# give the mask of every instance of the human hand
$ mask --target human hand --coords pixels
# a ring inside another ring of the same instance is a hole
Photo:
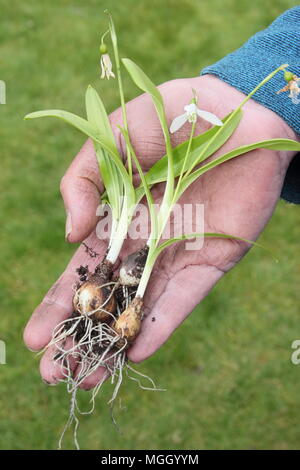
[[[144,298],[145,314],[141,331],[134,344],[128,352],[128,357],[134,361],[141,361],[154,353],[167,339],[193,309],[208,293],[220,278],[239,261],[249,248],[247,244],[230,239],[206,239],[200,251],[186,251],[184,243],[178,243],[165,250],[156,263]],[[256,150],[222,165],[206,173],[187,190],[179,202],[183,204],[192,203],[204,204],[205,216],[205,231],[225,233],[253,240],[257,238],[271,216],[279,196],[288,164],[293,156],[293,152],[278,152],[267,150]],[[31,349],[38,350],[46,346],[56,325],[72,313],[72,286],[77,279],[76,267],[88,264],[91,270],[106,252],[106,242],[97,238],[95,229],[98,219],[96,212],[99,201],[99,190],[103,191],[92,143],[88,140],[74,160],[62,180],[61,190],[69,218],[66,225],[67,238],[72,244],[83,241],[100,255],[98,259],[90,258],[83,245],[79,247],[67,268],[34,312],[25,330],[24,337],[26,345]],[[169,124],[180,113],[192,97],[192,87],[197,91],[199,108],[212,112],[222,118],[239,105],[244,95],[215,77],[207,75],[202,77],[170,81],[159,87],[164,99]],[[129,129],[132,142],[144,171],[149,169],[165,152],[162,132],[149,96],[142,95],[127,104]],[[222,147],[222,153],[238,146],[261,140],[275,138],[297,138],[292,129],[277,115],[251,99],[244,107],[244,117],[231,139]],[[41,360],[41,375],[48,383],[55,383],[62,378],[62,371],[52,360],[53,351],[48,349]],[[122,124],[121,111],[117,110],[110,116],[119,149],[124,151],[124,143],[117,125]],[[188,138],[191,124],[186,124],[171,138],[174,146]],[[139,240],[126,240],[120,260],[143,245]],[[81,384],[82,388],[90,388],[98,382],[104,371],[100,369]],[[159,202],[163,194],[163,183],[153,189],[154,198]],[[204,132],[210,125],[199,119],[196,128],[196,133]],[[76,361],[69,365],[76,375]]]

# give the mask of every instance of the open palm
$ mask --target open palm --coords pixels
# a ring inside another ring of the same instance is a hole
[[[160,347],[200,301],[205,297],[219,279],[240,260],[249,248],[248,244],[230,239],[206,239],[201,250],[185,250],[185,242],[178,243],[165,250],[156,263],[144,298],[145,316],[140,334],[127,354],[132,361],[140,361],[151,355]],[[269,219],[278,200],[288,164],[293,156],[293,152],[278,152],[267,150],[257,150],[226,163],[208,172],[190,186],[179,202],[183,204],[204,204],[205,231],[231,234],[253,240],[257,238]],[[69,219],[67,226],[68,241],[75,242],[85,240],[86,244],[100,254],[97,259],[90,257],[82,244],[62,275],[47,294],[30,319],[24,334],[25,342],[30,349],[38,350],[44,347],[50,339],[53,327],[72,313],[72,286],[77,280],[76,267],[88,264],[91,270],[99,261],[107,248],[106,242],[97,238],[95,228],[97,222],[96,209],[99,203],[99,191],[103,191],[92,143],[88,140],[75,159],[62,180],[61,188]],[[183,112],[183,107],[191,100],[193,87],[197,92],[200,108],[214,113],[222,119],[241,102],[244,95],[212,75],[168,82],[159,87],[164,99],[169,122]],[[127,104],[130,137],[144,171],[148,169],[165,153],[163,137],[151,100],[147,95],[143,95]],[[273,112],[251,100],[244,106],[244,117],[231,139],[223,146],[222,153],[240,145],[271,138],[296,138],[295,133]],[[56,383],[61,377],[61,372],[52,360],[52,351],[48,350],[41,360],[41,375],[48,383]],[[119,109],[110,116],[118,145],[122,152],[124,144],[116,124],[122,124],[121,113]],[[121,254],[121,259],[143,245],[142,240],[127,239]],[[191,124],[187,124],[172,137],[174,146],[188,138]],[[95,385],[103,372],[101,370],[83,381],[82,387],[89,388]],[[153,196],[159,203],[163,193],[163,184],[153,188]],[[196,129],[196,134],[207,130],[209,124],[199,120]],[[76,374],[76,364],[71,364]]]

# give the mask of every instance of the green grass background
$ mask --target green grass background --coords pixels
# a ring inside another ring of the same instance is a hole
[[[88,83],[96,84],[111,111],[119,104],[110,83],[100,83],[98,77],[98,35],[106,29],[105,8],[111,9],[118,30],[121,55],[130,57],[142,66],[157,83],[178,77],[195,76],[201,69],[239,46],[252,34],[265,27],[279,14],[298,3],[290,0],[222,0],[157,0],[145,1],[123,0],[35,1],[0,0],[0,78],[7,83],[7,104],[0,107],[1,228],[0,337],[7,344],[7,365],[0,365],[0,449],[55,449],[59,434],[68,416],[68,399],[63,386],[49,388],[41,382],[38,371],[38,359],[22,344],[22,331],[31,312],[63,269],[75,249],[64,241],[65,214],[59,192],[59,181],[84,139],[79,133],[54,120],[23,122],[22,117],[30,111],[57,107],[84,114],[84,92]],[[124,384],[117,418],[123,434],[118,433],[112,424],[106,403],[110,391],[108,386],[98,400],[96,414],[81,418],[79,437],[83,449],[297,449],[300,441],[300,366],[291,365],[291,342],[300,337],[299,310],[299,264],[300,208],[281,202],[260,241],[275,250],[279,260],[278,265],[266,251],[254,249],[233,272],[229,273],[158,353],[138,367],[168,389],[166,393],[142,392],[131,382]],[[138,91],[126,80],[127,99],[136,95]],[[83,391],[80,395],[81,406],[88,406],[89,394]],[[72,448],[72,437],[69,432],[65,441],[65,448]]]

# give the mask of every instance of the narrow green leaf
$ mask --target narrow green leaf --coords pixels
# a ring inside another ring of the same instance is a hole
[[[300,143],[289,139],[272,139],[258,142],[251,144],[239,147],[219,157],[203,166],[189,175],[181,184],[179,196],[200,176],[211,169],[229,160],[242,155],[258,148],[276,150],[289,150],[300,151]]]
[[[135,64],[132,60],[127,58],[123,58],[122,61],[128,72],[136,85],[142,90],[147,93],[151,95],[154,101],[156,106],[158,107],[157,111],[158,111],[160,115],[163,110],[163,100],[161,95],[158,89],[150,79],[137,64]]]
[[[204,161],[216,152],[231,136],[236,129],[240,122],[242,117],[243,113],[241,109],[237,109],[232,113],[226,121],[223,126],[217,127],[217,131],[207,143],[204,147],[192,161],[190,159],[190,165],[187,171],[187,175],[200,163]]]
[[[216,238],[231,239],[240,241],[254,245],[259,247],[264,248],[263,246],[254,241],[232,235],[219,233],[213,233],[206,232],[202,233],[192,233],[169,239],[157,246],[151,255],[151,261],[155,260],[164,249],[171,245],[180,241],[196,238],[204,237],[205,238]]]
[[[86,120],[72,113],[62,110],[53,109],[49,110],[39,111],[28,114],[24,117],[25,120],[38,118],[45,117],[56,117],[61,119],[70,124],[87,135],[90,136],[96,136],[97,132],[95,128]]]
[[[106,137],[107,140],[111,142],[112,145],[116,147],[114,136],[106,110],[104,105],[99,95],[95,89],[90,85],[89,85],[86,92],[86,109],[88,121],[102,134]]]
[[[95,141],[93,141],[100,170],[100,173],[105,187],[112,212],[112,216],[119,221],[121,214],[121,203],[124,192],[122,178],[115,164],[110,157],[107,151],[103,149],[99,143]],[[115,149],[116,153],[118,152],[116,147],[113,133],[111,127],[103,102],[97,92],[93,87],[89,86],[86,92],[86,109],[88,121],[94,126],[97,131],[107,139]]]
[[[214,154],[217,150],[223,146],[226,141],[230,138],[238,126],[240,122],[243,115],[242,109],[236,113],[232,113],[229,117],[224,123],[224,125],[220,127],[216,126],[217,130],[212,139],[207,143],[207,147],[201,152],[199,154],[194,160],[192,166],[194,167]]]
[[[169,206],[173,198],[174,184],[173,152],[170,137],[162,96],[157,88],[147,75],[143,71],[142,69],[131,60],[125,57],[122,61],[128,72],[135,83],[139,88],[151,96],[158,115],[164,136],[168,161],[166,181],[166,186],[161,207],[160,217],[164,219],[164,208]]]
[[[154,204],[153,198],[144,174],[138,159],[130,141],[129,134],[125,129],[120,127],[122,133],[129,148],[137,169],[142,182],[143,188],[146,196],[151,222],[151,232],[150,239],[156,239],[158,231],[158,220]]]
[[[107,138],[99,133],[95,127],[86,120],[71,113],[60,110],[45,110],[28,114],[24,119],[30,119],[42,117],[56,117],[62,119],[75,127],[100,144],[102,148],[106,150],[116,165],[122,177],[125,187],[129,205],[133,205],[135,202],[135,192],[130,178],[123,163],[120,158],[119,154],[111,143]]]
[[[115,164],[111,159],[107,151],[102,148],[98,142],[94,141],[94,146],[102,180],[103,181],[107,196],[107,202],[108,200],[112,210],[112,216],[118,220],[120,216],[121,210],[121,204],[123,192],[123,186],[120,174]]]

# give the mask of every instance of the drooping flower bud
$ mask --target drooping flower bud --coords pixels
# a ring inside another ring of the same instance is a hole
[[[107,47],[105,43],[103,42],[102,42],[99,47],[100,54],[102,55],[106,53],[107,53]]]
[[[292,79],[293,81],[294,75],[292,72],[286,70],[284,72],[284,78],[286,82],[290,82]]]
[[[284,69],[284,78],[287,83],[283,88],[276,92],[278,94],[289,91],[289,95],[287,96],[292,99],[291,100],[293,104],[299,104],[300,102],[298,95],[300,95],[300,78],[296,75],[291,72]]]

